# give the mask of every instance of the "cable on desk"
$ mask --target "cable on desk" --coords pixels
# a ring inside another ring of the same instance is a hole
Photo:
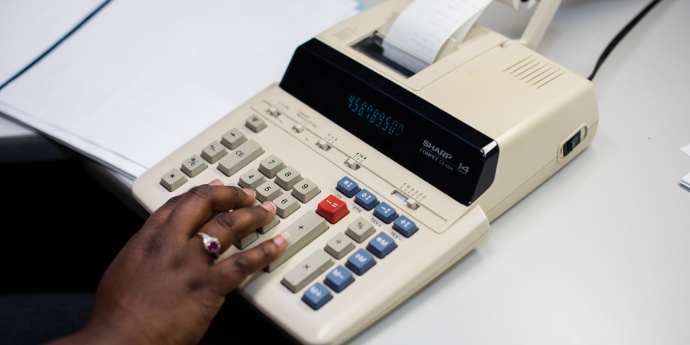
[[[615,47],[632,29],[647,13],[659,3],[663,0],[653,0],[617,34],[614,38],[608,45],[602,53],[599,58],[592,73],[588,78],[591,82],[592,81],[598,70],[605,60]]]
[[[8,80],[0,86],[0,90],[1,90],[10,83],[32,67],[64,41],[81,27],[97,13],[108,4],[111,0],[106,0],[100,5],[73,28],[49,48],[24,68],[13,76]]]

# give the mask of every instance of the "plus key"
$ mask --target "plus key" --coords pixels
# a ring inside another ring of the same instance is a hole
[[[344,217],[350,212],[345,202],[342,200],[331,194],[319,203],[317,207],[316,213],[320,215],[328,221],[329,223],[334,224],[336,223]]]

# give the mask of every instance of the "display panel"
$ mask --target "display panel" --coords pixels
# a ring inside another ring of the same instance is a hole
[[[456,118],[316,39],[312,39],[297,49],[281,82],[280,87],[360,139],[456,200],[466,205],[470,204],[489,187],[494,178],[498,157],[498,148],[494,141]]]

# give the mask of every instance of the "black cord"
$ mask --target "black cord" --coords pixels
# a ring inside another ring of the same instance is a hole
[[[599,68],[618,43],[622,40],[624,36],[628,34],[637,23],[655,6],[663,0],[653,0],[635,17],[620,31],[608,45],[599,58],[592,73],[588,78],[591,82]]]
[[[16,79],[46,56],[59,45],[69,37],[81,27],[91,18],[110,2],[110,0],[106,0],[100,5],[80,22],[65,35],[39,56],[24,68],[4,83],[0,85],[0,90]]]

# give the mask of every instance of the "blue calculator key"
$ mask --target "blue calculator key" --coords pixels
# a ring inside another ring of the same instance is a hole
[[[379,258],[383,258],[386,256],[396,248],[397,248],[397,245],[393,239],[385,233],[381,232],[374,238],[368,243],[367,250],[369,251]]]
[[[372,209],[379,204],[378,198],[366,189],[362,189],[355,197],[355,202],[363,208],[368,211]]]
[[[351,255],[348,259],[345,265],[348,268],[358,275],[361,275],[365,273],[376,264],[374,257],[368,252],[360,247],[353,255]]]
[[[302,298],[302,300],[314,310],[318,310],[319,309],[333,298],[333,297],[329,290],[322,284],[318,282],[306,290]]]
[[[357,194],[360,190],[360,188],[357,183],[352,180],[348,177],[344,177],[339,180],[337,184],[336,189],[342,193],[347,197],[352,197]]]
[[[418,230],[418,228],[414,222],[402,214],[400,217],[396,219],[393,225],[393,229],[404,236],[404,237],[408,238]]]
[[[380,204],[375,207],[373,214],[379,219],[385,223],[389,224],[398,217],[397,211],[392,207],[385,202],[381,202]]]
[[[326,276],[325,283],[328,286],[336,292],[341,292],[355,280],[353,275],[351,272],[341,265],[340,265],[334,269]]]

